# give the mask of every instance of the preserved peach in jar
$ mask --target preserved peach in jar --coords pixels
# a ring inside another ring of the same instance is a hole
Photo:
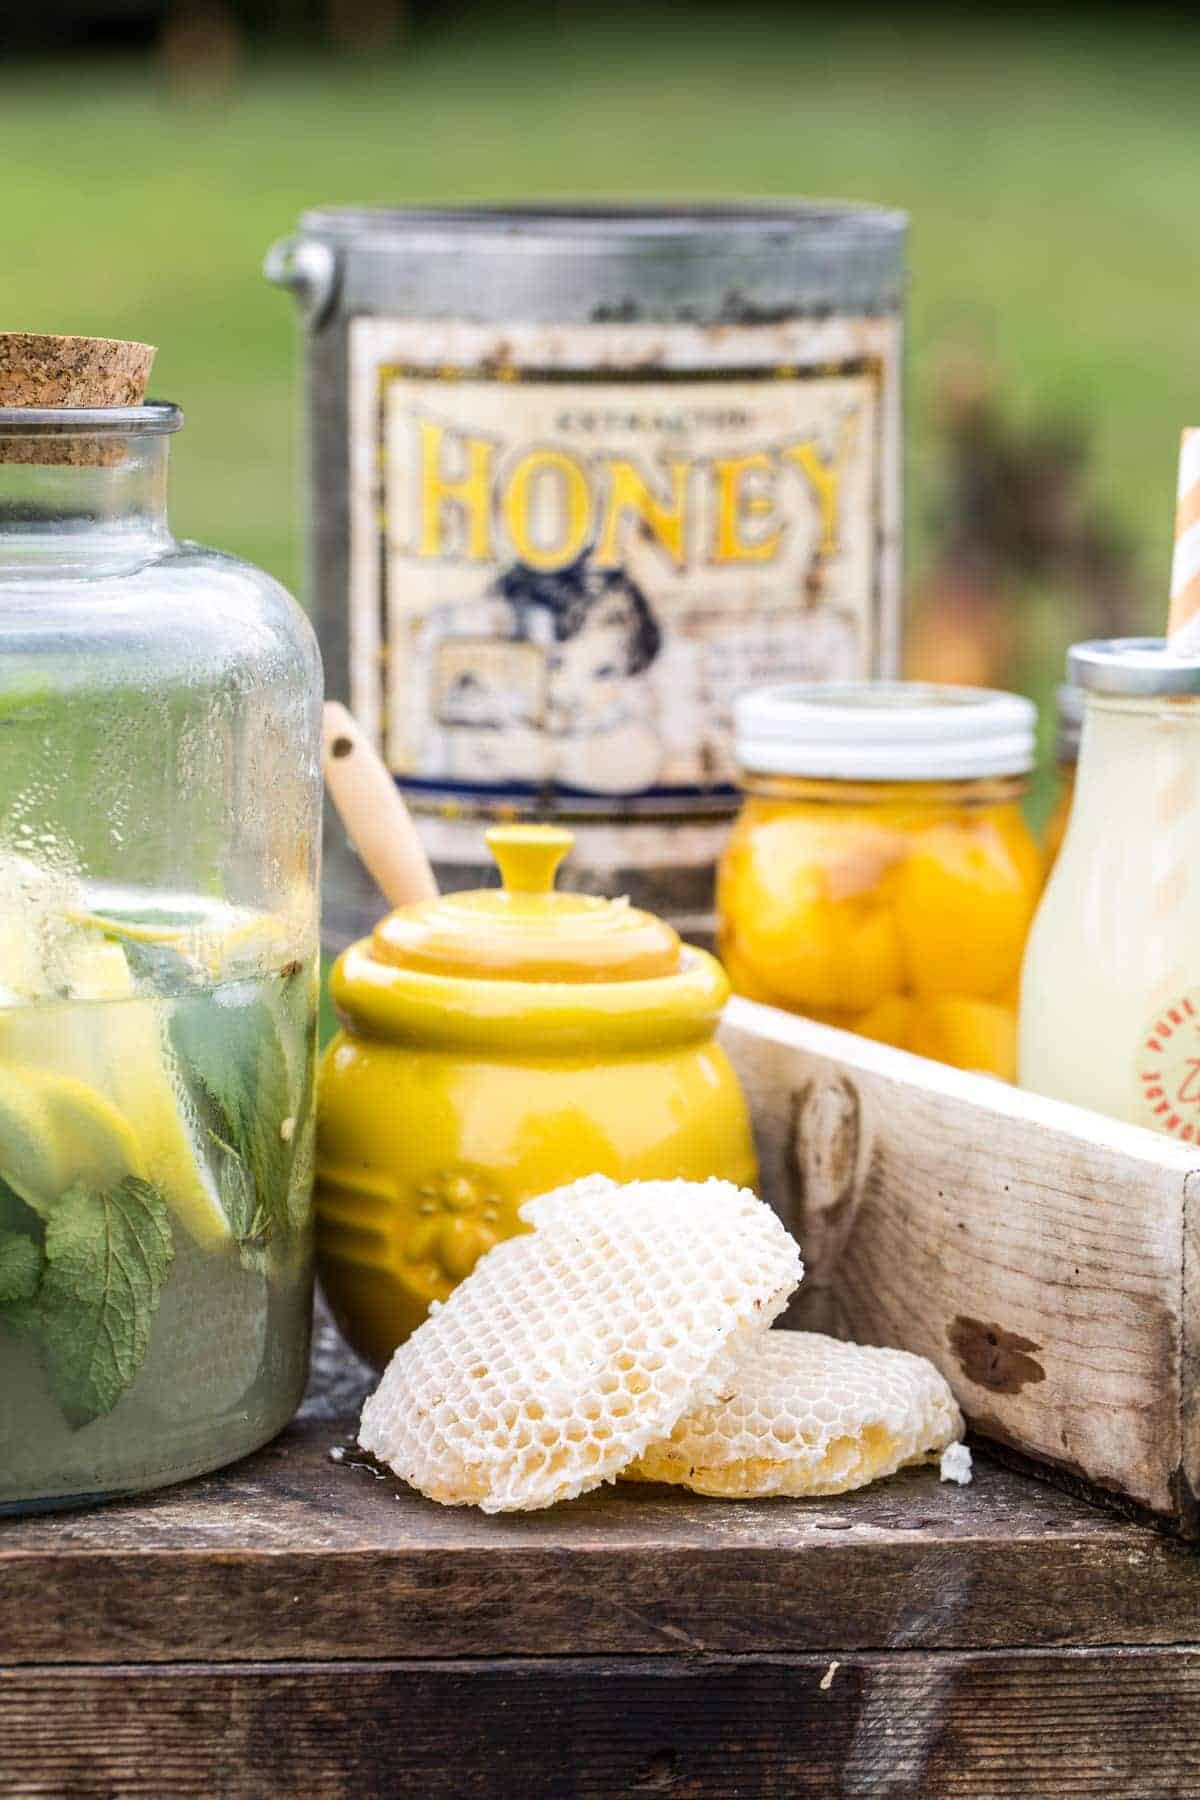
[[[956,1066],[1015,1079],[1018,984],[1024,944],[1041,886],[1042,859],[1020,809],[1034,752],[1034,707],[1021,697],[981,690],[903,683],[811,684],[753,690],[735,708],[737,751],[746,797],[718,873],[719,950],[736,992]]]

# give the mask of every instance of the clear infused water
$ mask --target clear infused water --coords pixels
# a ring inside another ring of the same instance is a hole
[[[317,976],[309,922],[183,896],[89,891],[5,858],[0,861],[0,1511],[55,1504],[163,1484],[223,1463],[265,1441],[287,1420],[302,1394],[307,1368],[311,1281],[311,1198]]]

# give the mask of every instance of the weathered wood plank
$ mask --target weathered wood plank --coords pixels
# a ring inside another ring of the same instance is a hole
[[[1185,1180],[1184,1195],[1181,1356],[1182,1456],[1177,1489],[1177,1506],[1180,1516],[1192,1522],[1191,1535],[1200,1536],[1200,1172],[1191,1172]]]
[[[734,1795],[948,1800],[1056,1795],[1147,1800],[1195,1793],[1200,1782],[1200,1651],[1185,1649],[1117,1652],[850,1655],[844,1658],[536,1659],[527,1662],[282,1664],[14,1671],[0,1682],[0,1749],[5,1793],[27,1800],[69,1794],[72,1800],[200,1800],[299,1795],[314,1800],[417,1794],[432,1800],[495,1796]]]
[[[0,1523],[0,1664],[309,1658],[791,1651],[863,1648],[1191,1642],[1200,1618],[1200,1561],[1161,1536],[983,1462],[968,1490],[939,1484],[934,1470],[912,1471],[856,1495],[808,1502],[712,1502],[665,1490],[620,1485],[543,1514],[489,1519],[469,1509],[440,1509],[396,1483],[328,1459],[337,1429],[310,1422],[230,1471],[171,1491],[93,1512]]]
[[[728,1012],[722,1036],[751,1097],[766,1192],[800,1239],[807,1266],[803,1320],[872,1342],[900,1345],[930,1357],[947,1375],[976,1430],[1160,1513],[1184,1531],[1198,1528],[1180,1473],[1200,1456],[1200,1431],[1185,1421],[1185,1371],[1195,1367],[1200,1296],[1185,1307],[1184,1197],[1189,1175],[1200,1185],[1200,1154],[1166,1139],[740,1000]]]

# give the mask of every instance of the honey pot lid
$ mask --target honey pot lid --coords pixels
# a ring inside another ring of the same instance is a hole
[[[501,887],[450,894],[396,910],[381,922],[370,941],[373,960],[393,967],[458,978],[582,984],[650,979],[677,974],[682,963],[679,935],[663,920],[618,900],[555,890],[557,868],[573,845],[573,833],[561,827],[524,824],[494,827],[485,836],[501,872]]]

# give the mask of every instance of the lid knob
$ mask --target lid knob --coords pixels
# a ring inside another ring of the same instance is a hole
[[[486,841],[498,865],[505,890],[510,894],[547,895],[553,890],[558,868],[574,844],[574,833],[564,828],[551,825],[520,824],[494,827],[486,831]]]
[[[487,841],[499,866],[504,886],[451,894],[398,909],[381,922],[372,936],[372,956],[377,962],[415,972],[471,980],[487,979],[580,985],[670,977],[680,973],[683,961],[679,937],[669,924],[618,900],[554,889],[555,872],[574,841],[571,831],[552,825],[514,824],[488,830]]]

